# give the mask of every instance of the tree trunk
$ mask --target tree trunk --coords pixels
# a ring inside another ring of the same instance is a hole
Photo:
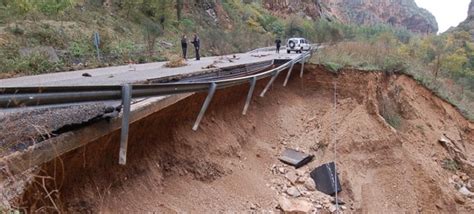
[[[440,68],[440,56],[438,53],[437,58],[437,60],[435,68],[435,79],[437,79]]]
[[[183,4],[183,0],[176,0],[176,6],[177,18],[179,22],[181,19]]]

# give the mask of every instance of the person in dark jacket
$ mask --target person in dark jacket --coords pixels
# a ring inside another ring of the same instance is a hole
[[[183,57],[186,61],[187,57],[187,39],[186,35],[183,35],[181,41],[181,45],[183,53]]]
[[[196,34],[194,34],[194,38],[192,42],[195,48],[196,58],[196,60],[200,60],[200,56],[199,52],[200,48],[200,40],[198,35]]]
[[[281,45],[281,41],[282,42],[278,37],[275,41],[276,45],[276,53],[279,53]]]

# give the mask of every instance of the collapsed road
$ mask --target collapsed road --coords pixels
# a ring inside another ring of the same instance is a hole
[[[57,140],[52,149],[61,150],[61,145],[84,145],[79,148],[61,155],[35,169],[9,177],[10,181],[25,181],[28,185],[17,184],[11,191],[1,191],[3,197],[17,194],[17,198],[9,200],[13,207],[28,211],[43,210],[67,212],[207,212],[211,210],[217,212],[274,212],[280,210],[293,210],[297,204],[306,210],[334,210],[333,198],[315,190],[310,178],[312,170],[325,163],[333,161],[333,125],[337,125],[338,170],[342,191],[338,199],[346,203],[340,209],[360,213],[378,213],[381,207],[386,212],[472,212],[473,200],[457,191],[456,186],[469,188],[469,177],[474,177],[473,153],[474,125],[468,121],[452,106],[440,99],[405,75],[386,76],[382,73],[346,70],[336,75],[317,65],[307,64],[304,68],[304,77],[287,83],[287,87],[283,88],[287,75],[279,75],[272,85],[273,90],[262,99],[253,98],[245,117],[241,116],[249,90],[249,82],[216,91],[198,131],[193,131],[192,127],[208,94],[206,90],[192,95],[184,94],[163,98],[134,99],[131,112],[128,159],[125,166],[118,165],[122,120],[112,116],[109,122],[102,120],[77,129],[66,129],[41,142]],[[312,161],[296,170],[277,160],[287,148],[294,148],[314,157]],[[263,81],[258,81],[254,90],[260,94],[268,85],[270,77]],[[444,169],[449,160],[457,160],[459,170],[455,172]],[[301,66],[296,63],[290,79],[300,76]],[[398,125],[391,122],[387,114],[400,116]],[[337,99],[335,103],[333,84],[338,81]],[[84,110],[85,115],[95,115],[96,111]],[[162,99],[161,102],[147,103],[149,99]],[[35,156],[37,161],[50,153]],[[143,109],[138,105],[155,105]],[[58,117],[52,112],[48,112],[51,118]],[[338,107],[335,115],[334,102]],[[106,129],[110,134],[102,135]],[[23,121],[20,115],[16,120]],[[154,80],[163,83],[162,79]]]
[[[243,112],[245,114],[249,106],[257,80],[272,77],[260,96],[264,95],[274,81],[283,70],[290,68],[285,84],[288,82],[294,64],[303,63],[310,58],[312,51],[301,54],[275,54],[265,49],[258,49],[251,52],[230,57],[208,57],[182,68],[172,69],[163,68],[163,63],[114,67],[110,68],[40,75],[1,80],[0,97],[0,122],[4,124],[0,141],[2,148],[1,167],[9,170],[1,176],[6,177],[20,173],[82,146],[118,129],[122,132],[121,138],[120,163],[125,165],[129,124],[144,118],[197,92],[208,91],[208,96],[192,129],[197,129],[211,100],[215,90],[241,84],[251,84]],[[25,134],[25,122],[19,118],[41,123],[52,128],[39,131],[35,128],[32,132],[40,137],[32,138],[30,133]],[[213,69],[201,65],[211,62]],[[28,143],[15,143],[14,137],[18,141],[33,141]],[[17,131],[23,138],[8,133]],[[79,73],[87,73],[87,79]],[[51,122],[47,118],[57,118]]]

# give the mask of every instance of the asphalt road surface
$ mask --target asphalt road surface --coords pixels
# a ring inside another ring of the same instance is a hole
[[[161,62],[141,64],[135,64],[103,68],[91,69],[67,72],[50,73],[46,74],[6,79],[0,79],[0,87],[18,87],[41,86],[73,86],[96,85],[118,85],[126,83],[136,83],[145,81],[149,79],[154,79],[172,76],[206,71],[205,67],[214,64],[217,68],[221,68],[252,63],[262,62],[275,59],[291,59],[297,57],[299,54],[287,54],[285,50],[281,50],[279,55],[272,51],[263,51],[235,54],[235,58],[233,58],[234,54],[224,56],[204,57],[199,61],[192,59],[186,61],[188,65],[176,68],[168,68],[164,66],[167,62]],[[83,73],[88,73],[92,77],[84,77]]]

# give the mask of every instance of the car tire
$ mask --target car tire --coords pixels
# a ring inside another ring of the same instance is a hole
[[[291,41],[289,41],[288,45],[291,49],[295,48],[296,45],[295,42]]]

